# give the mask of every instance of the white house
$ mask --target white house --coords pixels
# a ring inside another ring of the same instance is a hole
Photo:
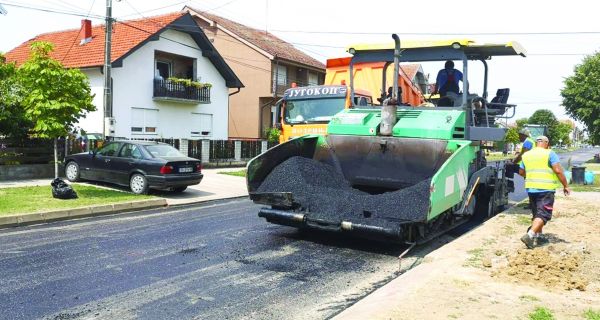
[[[52,56],[69,68],[79,68],[88,76],[97,109],[79,122],[78,126],[89,133],[101,133],[104,126],[106,134],[115,137],[154,139],[159,138],[192,139],[228,139],[229,88],[242,88],[243,84],[227,64],[189,14],[179,12],[145,19],[116,22],[113,26],[111,58],[112,64],[112,106],[103,111],[104,89],[104,78],[103,74],[105,27],[101,25],[92,27],[90,20],[82,20],[82,28],[41,34],[7,53],[7,60],[21,63],[27,59],[31,42],[42,41],[53,43],[55,47]]]

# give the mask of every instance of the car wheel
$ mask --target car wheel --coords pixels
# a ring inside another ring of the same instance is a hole
[[[144,175],[136,173],[131,176],[130,181],[130,188],[133,193],[138,194],[147,194],[148,192],[148,184],[147,180]]]
[[[65,170],[65,175],[68,180],[72,182],[75,182],[80,180],[80,173],[78,164],[74,161],[71,161],[66,165]]]
[[[172,191],[176,193],[180,193],[186,190],[187,188],[187,186],[183,186],[181,187],[176,187],[172,188]]]

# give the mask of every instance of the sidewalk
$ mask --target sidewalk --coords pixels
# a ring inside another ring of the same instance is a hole
[[[244,168],[220,168],[218,169],[202,169],[204,177],[200,184],[196,185],[190,186],[182,193],[175,193],[167,191],[151,190],[151,195],[166,199],[168,205],[176,205],[187,204],[246,196],[248,195],[245,178],[241,177],[219,174],[218,172],[242,170]],[[30,180],[6,181],[0,181],[0,188],[13,187],[36,186],[48,186],[53,179],[32,179]],[[128,191],[128,188],[109,184],[92,182],[82,182],[100,188],[107,188],[119,191]]]
[[[164,191],[155,192],[150,194],[167,199],[167,205],[176,205],[187,204],[246,196],[247,196],[246,178],[222,174],[218,174],[218,172],[231,171],[238,171],[244,168],[220,168],[218,169],[202,169],[204,177],[200,184],[188,187],[184,192],[178,194]]]

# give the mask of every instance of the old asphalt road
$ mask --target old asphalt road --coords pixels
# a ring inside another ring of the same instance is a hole
[[[194,206],[149,210],[119,215],[68,221],[28,227],[0,230],[0,300],[1,318],[12,319],[46,318],[51,319],[129,319],[133,318],[156,319],[194,318],[203,319],[315,319],[332,317],[362,297],[394,278],[398,269],[397,255],[405,248],[324,235],[307,235],[290,228],[266,223],[256,215],[259,207],[247,200],[235,200]],[[411,252],[411,256],[401,262],[404,269],[418,262],[423,255],[457,236],[461,232],[453,232],[432,244]],[[577,161],[585,161],[593,156],[594,150],[587,149],[560,156],[565,159],[570,156]]]

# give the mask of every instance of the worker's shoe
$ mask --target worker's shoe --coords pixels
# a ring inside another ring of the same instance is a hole
[[[535,239],[531,237],[527,234],[526,234],[521,237],[521,241],[525,244],[528,249],[533,249],[535,246]]]

